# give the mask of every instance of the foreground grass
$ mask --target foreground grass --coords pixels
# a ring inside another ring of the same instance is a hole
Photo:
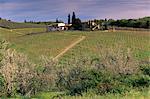
[[[142,91],[144,92],[138,91],[133,90],[125,94],[111,94],[101,95],[97,95],[90,93],[86,93],[82,95],[84,96],[68,96],[62,94],[64,93],[60,92],[47,92],[39,93],[38,95],[31,97],[34,99],[150,99],[150,90],[148,91]],[[15,98],[28,98],[26,97],[22,97],[18,96]]]

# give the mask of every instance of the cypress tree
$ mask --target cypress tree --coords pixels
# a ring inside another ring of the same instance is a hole
[[[68,16],[68,24],[70,24],[70,13]]]
[[[72,19],[72,24],[76,23],[75,22],[76,17],[75,12],[73,12]]]

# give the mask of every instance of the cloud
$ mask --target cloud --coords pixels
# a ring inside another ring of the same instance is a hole
[[[134,18],[146,16],[150,16],[150,0],[1,0],[0,3],[0,16],[5,18],[9,18],[13,20],[20,21],[21,21],[27,18],[27,19],[32,20],[55,20],[57,17],[62,19],[66,19],[68,13],[72,13],[74,10],[78,16],[84,20],[92,18],[129,18],[133,17]]]

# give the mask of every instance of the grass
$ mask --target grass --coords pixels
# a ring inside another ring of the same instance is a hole
[[[86,37],[87,38],[75,47],[72,49],[62,57],[62,61],[64,62],[78,57],[79,59],[81,56],[90,57],[98,57],[100,53],[100,49],[101,50],[106,47],[109,48],[113,48],[114,50],[118,48],[118,46],[122,46],[123,48],[121,49],[125,49],[130,48],[133,52],[135,57],[140,60],[147,59],[149,58],[150,54],[150,47],[149,42],[150,36],[148,32],[147,33],[135,32],[137,33],[131,32],[125,32],[121,31],[117,32],[103,32],[98,31],[94,32],[82,32],[76,33],[76,34],[77,35],[85,35]],[[72,33],[72,34],[75,34],[75,33]],[[67,33],[70,34],[71,34],[71,33]]]
[[[54,57],[58,54],[65,48],[71,44],[78,39],[81,35],[86,36],[86,39],[67,52],[61,59],[61,62],[64,63],[75,58],[79,58],[82,56],[94,57],[98,57],[100,49],[105,47],[117,49],[118,44],[119,45],[123,46],[123,49],[131,48],[136,58],[141,60],[146,59],[148,59],[150,55],[150,47],[149,43],[150,33],[146,32],[128,32],[130,31],[106,32],[97,31],[91,32],[72,31],[64,32],[53,32],[35,35],[23,36],[21,36],[27,34],[25,33],[36,32],[40,32],[46,30],[43,28],[28,28],[30,29],[24,28],[26,29],[16,29],[12,31],[11,31],[7,29],[0,29],[1,30],[0,35],[3,39],[4,38],[9,41],[12,45],[12,47],[23,53],[27,54],[31,60],[33,60],[37,61],[39,58],[39,56],[44,55],[50,57]]]
[[[59,97],[58,96],[62,98],[60,99],[149,99],[150,97],[150,91],[142,91],[144,92],[132,90],[131,91],[125,94],[111,94],[101,95],[97,95],[90,93],[86,93],[82,95],[84,96],[66,96],[62,94],[64,93],[60,92],[46,92],[40,93],[37,95],[32,97],[39,99],[53,99],[53,98],[55,99],[54,97],[57,97],[56,99],[59,99],[57,98]]]
[[[46,30],[46,28],[25,28],[21,29],[11,29],[15,32],[26,34],[35,33],[37,32],[37,33],[41,32],[45,32]]]
[[[44,25],[39,24],[25,23],[20,23],[16,22],[8,21],[4,19],[1,19],[0,22],[0,27],[2,27],[10,29],[24,28],[42,28],[46,26]]]
[[[80,36],[72,35],[63,35],[65,34],[58,32],[60,33],[51,32],[53,33],[47,33],[35,35],[22,36],[26,33],[24,32],[27,32],[30,31],[30,28],[28,31],[25,28],[23,32],[23,29],[16,30],[11,32],[6,29],[1,29],[0,35],[11,43],[13,48],[19,51],[20,52],[25,53],[29,58],[35,62],[39,61],[39,57],[43,55],[46,56],[50,57],[54,57],[59,53],[67,46],[74,42]],[[42,30],[41,28],[41,30],[34,28],[36,29],[31,29],[38,32]]]
[[[43,28],[32,28],[16,29],[12,30],[0,28],[0,37],[5,39],[11,43],[12,48],[16,49],[19,52],[25,53],[29,58],[31,60],[36,63],[40,62],[39,61],[40,56],[43,55],[50,57],[54,57],[62,51],[68,46],[74,42],[81,36],[86,36],[86,39],[71,49],[61,57],[60,62],[60,63],[64,64],[69,61],[70,61],[75,58],[79,58],[83,56],[86,57],[91,57],[91,58],[95,57],[99,57],[99,54],[100,50],[104,50],[101,48],[109,48],[118,49],[118,45],[122,45],[121,46],[123,50],[129,48],[133,51],[133,54],[136,59],[141,60],[149,59],[150,53],[150,44],[149,46],[150,33],[146,32],[134,32],[126,31],[106,32],[99,31],[89,32],[74,31],[58,32],[52,32],[34,35],[25,35],[25,34],[33,32],[40,32],[46,30]],[[61,98],[68,99],[121,99],[119,98],[126,99],[139,99],[143,98],[148,99],[150,95],[149,91],[146,92],[132,91],[124,95],[116,94],[109,94],[105,96],[96,95],[85,93],[82,97],[78,96],[79,97],[65,96]],[[62,93],[54,92],[50,92],[45,93],[45,92],[35,96],[40,98],[41,99],[47,99],[57,95]]]

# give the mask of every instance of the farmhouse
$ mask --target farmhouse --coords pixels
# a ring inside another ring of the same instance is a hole
[[[47,28],[47,32],[52,31],[58,31],[69,30],[72,25],[72,24],[59,23],[55,23],[51,25],[48,25]]]
[[[90,20],[86,22],[82,22],[82,30],[92,30],[92,31],[96,30],[100,30],[100,24],[98,24],[95,22],[91,20]]]

